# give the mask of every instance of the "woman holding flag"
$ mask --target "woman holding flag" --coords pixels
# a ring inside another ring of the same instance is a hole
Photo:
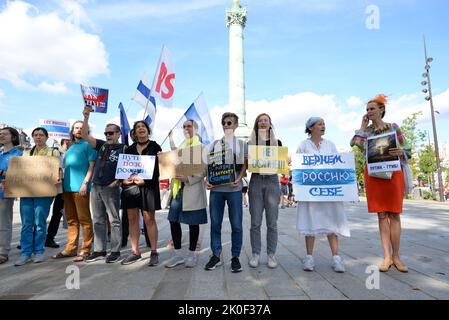
[[[178,175],[171,182],[172,187],[170,191],[172,195],[168,217],[170,223],[171,233],[173,241],[175,254],[166,265],[168,269],[184,263],[186,267],[196,267],[197,259],[195,252],[199,235],[199,224],[207,224],[207,210],[206,212],[207,200],[206,191],[204,182],[205,172],[202,173],[192,176],[186,176]],[[198,124],[193,120],[188,120],[183,123],[183,128],[185,139],[178,148],[180,149],[193,147],[201,145],[201,139],[197,133],[198,129]],[[181,223],[189,225],[189,253],[186,259],[181,253],[181,242],[182,236]],[[172,131],[169,132],[171,150],[175,150],[176,146],[173,140]]]

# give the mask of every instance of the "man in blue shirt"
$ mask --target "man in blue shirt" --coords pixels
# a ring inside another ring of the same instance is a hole
[[[65,250],[52,257],[56,259],[76,256],[78,251],[79,227],[81,224],[83,237],[82,245],[79,254],[74,260],[74,262],[81,262],[90,254],[93,240],[93,228],[89,204],[90,194],[90,181],[92,176],[97,153],[90,145],[87,141],[82,139],[81,133],[83,125],[83,121],[77,121],[72,125],[71,134],[71,139],[72,143],[66,154],[65,161],[65,167],[63,184],[65,213],[66,213],[68,225],[68,238]]]
[[[9,258],[8,257],[12,236],[12,228],[13,212],[14,198],[4,198],[4,192],[6,171],[8,170],[8,162],[11,157],[15,157],[22,156],[22,151],[17,148],[20,143],[18,131],[14,128],[6,127],[0,130],[0,145],[4,145],[0,152],[0,264],[7,262]]]

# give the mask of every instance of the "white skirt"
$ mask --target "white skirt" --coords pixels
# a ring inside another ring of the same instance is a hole
[[[301,202],[298,203],[297,212],[297,229],[301,235],[311,236],[335,234],[339,236],[350,237],[350,231],[344,209],[343,202]]]

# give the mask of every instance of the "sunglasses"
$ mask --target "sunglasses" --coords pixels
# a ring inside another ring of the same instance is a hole
[[[184,130],[185,129],[187,128],[191,128],[194,126],[190,125],[183,125]]]
[[[104,132],[104,135],[107,136],[114,135],[115,132],[116,134],[116,131],[112,131],[108,132]]]
[[[222,126],[228,125],[229,126],[230,126],[234,123],[232,121],[228,121],[226,122],[222,122]]]

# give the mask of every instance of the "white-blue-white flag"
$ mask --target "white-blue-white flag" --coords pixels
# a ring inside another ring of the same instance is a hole
[[[139,83],[136,92],[135,97],[132,99],[143,107],[145,111],[144,121],[151,127],[149,128],[153,129],[155,123],[156,109],[156,102],[151,92],[150,87],[145,79],[141,79]]]
[[[208,145],[214,141],[214,132],[209,112],[206,103],[202,94],[192,103],[192,104],[187,110],[184,114],[180,121],[182,123],[188,120],[193,120],[197,122],[198,126],[198,134],[201,138],[203,144]]]

